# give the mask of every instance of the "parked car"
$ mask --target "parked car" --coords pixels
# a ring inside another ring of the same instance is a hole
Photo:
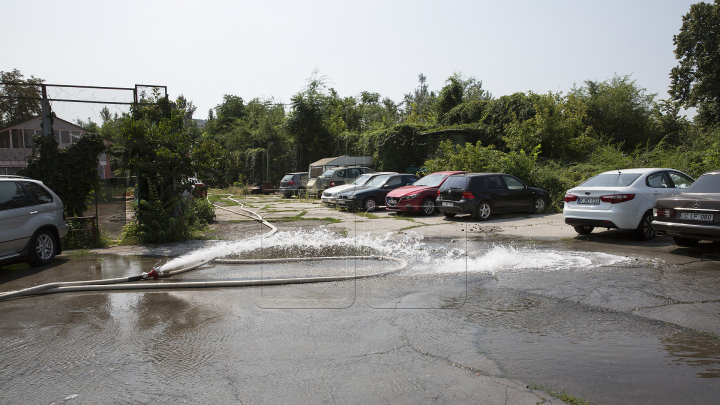
[[[541,213],[545,211],[550,197],[545,190],[530,187],[514,176],[498,173],[468,173],[450,176],[437,191],[436,206],[445,216],[451,218],[458,214],[469,214],[479,221],[488,220],[493,213],[525,211],[532,213]]]
[[[429,174],[419,180],[413,184],[396,189],[387,194],[385,200],[386,209],[401,212],[418,212],[424,215],[433,215],[436,211],[435,201],[439,187],[444,183],[449,176],[456,174],[468,173],[463,171],[444,171]]]
[[[308,180],[308,172],[295,172],[293,173],[287,173],[282,179],[280,185],[279,190],[284,197],[289,197],[293,195],[298,195],[303,193],[307,186]]]
[[[604,172],[567,191],[565,196],[563,213],[566,224],[572,225],[579,234],[589,234],[597,227],[624,229],[635,229],[642,239],[649,240],[655,237],[655,231],[652,225],[653,217],[652,209],[656,200],[677,194],[689,187],[695,179],[675,169],[647,168],[637,168]]]
[[[327,189],[322,193],[321,200],[324,204],[335,205],[337,202],[337,197],[341,192],[349,189],[363,186],[373,178],[380,175],[393,174],[398,174],[395,172],[375,172],[373,173],[368,173],[361,175],[351,182],[351,183],[333,187]]]
[[[349,167],[337,167],[328,169],[321,175],[316,178],[314,183],[311,188],[310,193],[314,195],[320,195],[325,189],[345,184],[351,182],[359,176],[368,173],[374,173],[375,171],[367,167],[355,166],[351,166]]]
[[[384,204],[386,194],[397,188],[413,183],[417,181],[417,176],[410,174],[382,174],[373,178],[363,186],[349,189],[342,192],[337,196],[337,206],[352,209],[359,208],[367,212],[375,211],[379,205]]]
[[[654,206],[654,218],[653,227],[659,235],[671,235],[678,246],[693,246],[698,244],[699,240],[705,240],[720,241],[720,169],[706,173],[701,176],[691,185],[680,193],[671,197],[658,199]]]
[[[42,182],[18,176],[0,176],[0,264],[6,264],[25,260],[33,266],[43,265],[51,262],[61,251],[60,239],[67,235],[69,228],[64,219],[62,202],[58,196],[45,186]]]

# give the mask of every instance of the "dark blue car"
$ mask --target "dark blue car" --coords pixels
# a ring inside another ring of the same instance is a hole
[[[418,180],[417,176],[410,174],[388,174],[386,175],[377,176],[363,186],[345,190],[338,195],[337,202],[338,207],[352,209],[361,209],[367,212],[375,211],[380,204],[384,205],[385,201],[385,196],[391,191],[400,187],[412,184]]]

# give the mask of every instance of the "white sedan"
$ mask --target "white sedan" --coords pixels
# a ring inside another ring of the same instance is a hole
[[[695,181],[691,177],[677,170],[671,169],[644,168],[636,169],[615,170],[602,173],[567,191],[564,200],[563,216],[566,224],[572,225],[579,234],[590,234],[595,227],[626,229],[636,229],[642,239],[649,240],[655,237],[655,231],[652,227],[653,213],[653,204],[658,199],[678,194]]]

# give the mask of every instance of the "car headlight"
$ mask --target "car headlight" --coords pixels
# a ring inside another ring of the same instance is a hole
[[[350,195],[346,198],[351,199],[355,199],[356,197],[356,195]]]
[[[407,196],[403,197],[402,196],[401,200],[408,200],[416,198],[421,194],[418,193]]]

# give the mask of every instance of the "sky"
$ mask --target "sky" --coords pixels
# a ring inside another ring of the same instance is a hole
[[[521,92],[568,92],[574,85],[582,86],[585,80],[603,81],[617,75],[629,75],[639,86],[663,99],[668,99],[669,73],[675,65],[673,37],[679,32],[683,17],[697,0],[610,0],[600,1],[523,0],[363,1],[285,0],[222,1],[146,0],[103,1],[91,0],[0,0],[2,10],[0,71],[19,70],[28,79],[31,75],[52,84],[121,87],[147,84],[167,86],[171,99],[182,94],[198,108],[193,118],[207,119],[208,110],[221,103],[225,94],[237,95],[248,101],[254,98],[272,98],[285,104],[306,86],[314,71],[343,97],[357,96],[363,91],[374,92],[398,102],[418,86],[418,74],[425,74],[430,90],[439,91],[454,72],[482,81],[484,89],[496,97]],[[95,106],[74,106],[64,113],[90,117],[98,112]]]

